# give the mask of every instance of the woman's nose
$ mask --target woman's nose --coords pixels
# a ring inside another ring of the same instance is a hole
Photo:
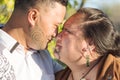
[[[57,34],[59,35],[56,36],[56,40],[60,40],[62,36],[61,37],[61,32]]]
[[[63,32],[61,31],[62,32],[58,33],[57,37],[60,37],[61,39],[62,35]]]

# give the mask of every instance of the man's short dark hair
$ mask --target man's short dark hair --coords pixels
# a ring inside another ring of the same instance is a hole
[[[42,4],[52,5],[51,4],[53,5],[55,2],[59,3],[64,6],[67,6],[68,0],[15,0],[15,7],[13,8],[18,8],[23,10],[27,10],[31,7],[34,7],[39,4],[40,7]]]

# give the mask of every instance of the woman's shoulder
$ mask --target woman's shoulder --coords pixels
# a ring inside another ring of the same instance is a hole
[[[120,58],[112,55],[113,54],[109,54],[103,62],[104,62],[101,67],[98,80],[103,80],[104,77],[104,80],[108,79],[107,80],[109,79],[112,80],[114,79],[115,80],[120,80],[120,77],[119,78],[120,74]],[[117,79],[118,77],[119,79]]]

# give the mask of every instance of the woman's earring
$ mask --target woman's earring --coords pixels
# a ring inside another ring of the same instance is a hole
[[[89,55],[87,55],[86,58],[86,66],[89,67],[90,65],[89,59]]]

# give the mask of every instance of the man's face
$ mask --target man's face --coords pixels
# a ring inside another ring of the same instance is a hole
[[[66,10],[65,6],[62,5],[58,3],[55,3],[55,7],[52,8],[52,7],[45,6],[40,9],[39,12],[38,20],[36,22],[34,29],[32,29],[32,34],[31,32],[32,40],[34,43],[34,45],[30,47],[34,48],[32,49],[37,49],[37,50],[41,49],[41,50],[46,48],[47,47],[47,43],[52,39],[52,37],[56,36],[57,29],[59,24],[63,22],[62,21],[64,18],[66,11]]]

